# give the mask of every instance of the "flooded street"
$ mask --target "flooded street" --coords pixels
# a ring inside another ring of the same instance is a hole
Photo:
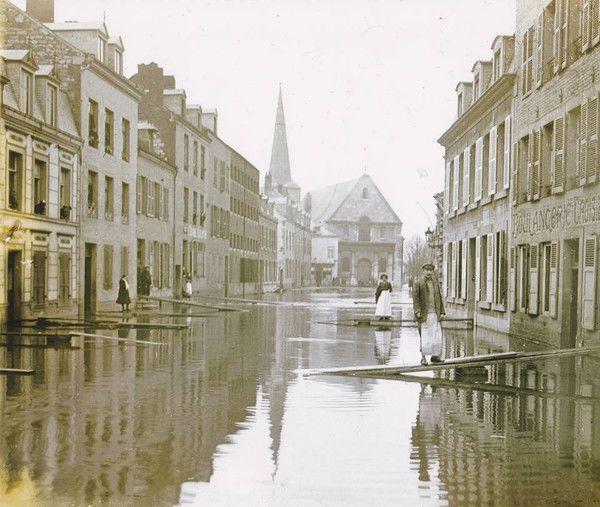
[[[0,377],[0,505],[97,505],[173,505],[181,502],[202,505],[461,505],[473,504],[587,505],[600,501],[600,427],[593,422],[600,412],[596,371],[600,363],[598,355],[518,363],[434,374],[430,382],[301,375],[300,369],[379,364],[415,364],[419,358],[418,332],[413,326],[387,330],[330,323],[373,311],[371,306],[356,301],[372,302],[371,291],[297,291],[282,296],[287,305],[243,306],[245,312],[221,312],[205,318],[189,318],[189,331],[101,331],[97,333],[165,343],[157,347],[108,342],[85,342],[82,348],[0,347],[0,366],[34,368],[33,377]],[[454,329],[445,331],[447,357],[505,351],[535,350],[543,347],[489,332]],[[413,318],[407,291],[394,298],[394,317]]]

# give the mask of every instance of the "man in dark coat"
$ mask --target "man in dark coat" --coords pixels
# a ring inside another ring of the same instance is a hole
[[[434,266],[430,263],[425,263],[422,268],[423,274],[422,278],[414,283],[413,290],[413,302],[414,316],[419,328],[421,340],[421,364],[427,364],[426,355],[431,355],[431,362],[441,362],[442,348],[442,332],[440,322],[445,317],[445,312],[438,280],[434,273]]]
[[[150,296],[150,288],[152,283],[152,279],[149,268],[148,266],[145,266],[138,278],[138,295],[145,296]]]

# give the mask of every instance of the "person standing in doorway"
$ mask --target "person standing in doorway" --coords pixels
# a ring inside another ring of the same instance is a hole
[[[445,312],[440,289],[437,277],[434,272],[434,265],[430,263],[425,263],[422,268],[422,279],[414,282],[413,289],[413,301],[414,317],[419,329],[421,348],[421,364],[426,365],[427,361],[426,356],[431,356],[431,362],[443,362],[442,355],[443,337],[440,322],[445,316]]]
[[[392,285],[388,280],[387,274],[384,273],[380,275],[380,282],[377,287],[375,295],[375,300],[377,305],[376,308],[375,316],[382,320],[389,320],[392,314],[391,309],[391,299]]]
[[[123,274],[119,281],[119,285],[118,296],[116,302],[122,306],[122,312],[129,311],[129,305],[131,302],[129,290],[129,284],[126,278],[126,274]]]
[[[148,266],[145,266],[143,270],[139,276],[138,287],[138,295],[142,296],[146,296],[146,297],[150,295],[150,288],[152,283],[152,279],[149,268]]]

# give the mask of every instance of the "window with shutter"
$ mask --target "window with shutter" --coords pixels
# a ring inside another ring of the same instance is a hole
[[[510,264],[509,268],[510,274],[510,308],[512,312],[516,311],[516,293],[517,295],[516,286],[516,276],[517,272],[516,267],[516,248],[512,247],[510,250]]]
[[[113,245],[104,245],[104,271],[103,286],[105,290],[109,290],[112,288],[113,272]]]
[[[549,307],[550,316],[556,318],[557,314],[558,294],[558,243],[554,240],[550,245],[550,268],[549,297]]]
[[[470,147],[468,147],[464,150],[463,157],[463,205],[466,206],[470,203],[470,171],[471,167],[470,152]]]
[[[490,130],[489,153],[488,178],[488,195],[491,196],[495,194],[496,188],[496,176],[497,154],[497,143],[498,137],[497,126],[495,126]]]
[[[594,97],[588,101],[587,116],[588,116],[587,131],[588,137],[587,144],[586,171],[586,177],[587,183],[595,183],[597,176],[597,157],[598,135],[598,98]]]
[[[483,138],[481,137],[476,141],[475,158],[475,170],[474,193],[474,201],[480,201],[482,197],[482,183],[483,161]]]
[[[139,214],[141,213],[142,203],[142,191],[141,176],[137,174],[136,183],[136,213]]]
[[[506,116],[504,123],[504,162],[503,160],[504,167],[503,178],[504,176],[503,187],[504,189],[508,189],[510,185],[511,169],[511,116]]]
[[[565,159],[564,154],[565,132],[565,122],[564,118],[559,118],[554,121],[553,136],[553,152],[551,174],[552,172],[552,186],[555,191],[563,191],[564,187],[564,169]]]
[[[455,156],[453,163],[453,206],[452,208],[455,212],[458,208],[459,204],[459,185],[461,177],[460,172],[459,156]]]
[[[46,282],[47,260],[47,255],[45,251],[38,250],[34,250],[32,254],[32,302],[36,305],[44,304],[46,300]]]
[[[477,235],[476,239],[475,254],[475,298],[477,302],[481,300],[481,254],[481,237]]]
[[[583,279],[583,294],[582,317],[582,328],[592,331],[595,329],[596,281],[596,237],[587,237],[584,241],[584,256]]]
[[[487,253],[486,276],[486,301],[492,304],[493,298],[493,275],[494,273],[493,268],[494,246],[494,234],[487,234]]]
[[[559,71],[560,67],[561,57],[561,25],[562,0],[556,0],[554,5],[553,32],[553,70],[555,74]]]
[[[461,292],[460,297],[465,301],[467,297],[467,248],[468,240],[462,240],[461,243]]]
[[[543,24],[544,16],[543,11],[538,17],[536,28],[536,40],[535,63],[535,77],[536,87],[542,86],[543,78],[543,42],[544,28]]]
[[[563,69],[567,66],[568,62],[569,38],[569,23],[570,19],[569,4],[569,0],[562,0],[559,2],[561,10],[560,18],[561,24],[560,46],[561,52],[561,62],[560,60],[561,69]]]
[[[600,41],[600,0],[591,0],[590,13],[591,11],[590,18],[591,35],[590,33],[591,40],[591,44],[594,45],[598,44]]]
[[[533,158],[532,165],[531,188],[530,192],[533,200],[540,199],[541,179],[541,130],[536,130],[533,134]]]
[[[586,51],[590,46],[590,0],[582,0],[580,29],[581,47],[582,52]]]
[[[71,295],[71,256],[70,252],[60,252],[59,257],[59,301],[64,304],[69,302]]]
[[[444,242],[443,249],[443,265],[444,267],[442,281],[443,279],[443,293],[447,298],[449,295],[448,288],[449,286],[448,281],[449,265],[448,244]]]
[[[458,288],[457,271],[459,259],[458,258],[458,250],[457,246],[458,246],[457,242],[453,242],[452,245],[452,292],[451,296],[456,298],[458,295]]]
[[[534,244],[530,246],[529,279],[529,296],[528,313],[531,315],[538,315],[538,284],[539,280],[538,273],[538,244]]]
[[[528,245],[523,245],[519,247],[519,285],[518,289],[519,293],[519,307],[520,311],[524,312],[527,310],[528,288],[529,274],[528,251]]]
[[[528,136],[527,147],[527,157],[526,186],[526,200],[529,201],[532,199],[533,177],[533,163],[534,141],[534,134],[530,133]]]
[[[447,161],[446,165],[445,178],[445,191],[444,195],[446,214],[450,212],[451,207],[450,196],[450,187],[451,167],[451,163]]]
[[[588,111],[587,102],[585,102],[581,105],[580,112],[579,144],[578,172],[580,183],[583,186],[586,182],[587,154],[587,115]]]

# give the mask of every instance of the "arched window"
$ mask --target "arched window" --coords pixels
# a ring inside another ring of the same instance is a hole
[[[363,188],[362,193],[362,198],[364,199],[368,199],[368,190],[367,188]]]

